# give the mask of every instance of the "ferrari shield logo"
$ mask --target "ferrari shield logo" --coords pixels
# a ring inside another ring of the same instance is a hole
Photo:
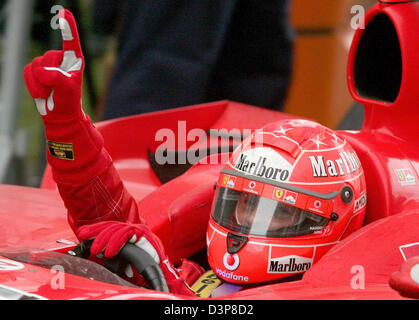
[[[273,197],[274,200],[283,200],[284,192],[284,190],[279,188],[274,188]]]

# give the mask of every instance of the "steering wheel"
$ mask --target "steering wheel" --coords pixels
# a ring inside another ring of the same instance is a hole
[[[144,277],[151,289],[169,293],[169,291],[166,280],[161,269],[154,259],[144,250],[132,244],[128,243],[127,242],[116,257],[111,260],[113,260],[122,258],[123,262],[130,264]],[[67,253],[71,255],[81,257],[87,259],[90,255],[90,250],[93,240],[85,240],[80,243],[72,250]],[[116,273],[116,270],[110,270],[112,271]]]

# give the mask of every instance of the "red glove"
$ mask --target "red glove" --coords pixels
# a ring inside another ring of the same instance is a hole
[[[92,244],[90,251],[91,255],[98,255],[103,253],[105,258],[114,258],[126,243],[132,243],[149,253],[159,265],[166,279],[170,292],[185,295],[195,295],[180,277],[178,270],[171,265],[166,254],[163,246],[159,238],[153,233],[149,229],[145,224],[132,224],[113,221],[107,221],[90,225],[86,225],[79,228],[79,238],[82,240],[95,239]]]
[[[81,107],[81,90],[83,79],[84,59],[74,18],[70,11],[59,11],[59,21],[63,42],[63,47],[61,51],[47,51],[44,56],[35,58],[32,63],[25,68],[24,73],[24,77],[29,91],[31,95],[35,100],[39,112],[45,121],[60,120],[68,121],[75,118],[79,119],[83,118],[83,113]]]
[[[67,183],[71,181],[77,182],[93,176],[98,166],[103,168],[111,163],[109,155],[101,154],[103,145],[103,138],[94,128],[88,116],[84,114],[81,104],[84,60],[76,24],[73,15],[67,10],[60,10],[59,15],[59,21],[63,42],[63,47],[61,51],[48,51],[41,57],[35,58],[24,70],[24,78],[29,92],[34,99],[38,110],[44,123],[49,152],[47,154],[48,161],[54,169],[54,177]],[[87,164],[90,171],[83,170]],[[96,163],[92,167],[90,163]]]

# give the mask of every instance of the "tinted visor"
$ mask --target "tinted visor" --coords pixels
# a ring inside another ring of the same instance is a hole
[[[305,210],[275,200],[244,192],[226,188],[220,187],[217,191],[212,213],[213,219],[222,226],[228,229],[239,233],[257,236],[268,237],[292,237],[310,234],[321,231],[328,223],[329,219],[320,216]]]

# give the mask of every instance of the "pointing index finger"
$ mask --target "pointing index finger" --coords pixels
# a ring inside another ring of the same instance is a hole
[[[60,10],[59,15],[59,24],[61,32],[62,38],[63,47],[63,51],[74,51],[77,58],[78,57],[82,57],[83,55],[81,47],[80,40],[75,19],[72,13],[68,10]]]

